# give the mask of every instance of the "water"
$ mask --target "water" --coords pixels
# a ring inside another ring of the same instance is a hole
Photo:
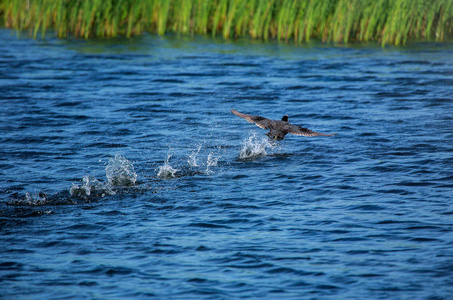
[[[244,40],[234,42],[205,38],[154,37],[146,35],[128,40],[32,40],[1,29],[0,58],[0,287],[1,299],[83,298],[88,299],[142,298],[205,299],[259,298],[282,299],[451,299],[453,292],[453,44],[416,44],[407,47],[382,49],[373,45],[330,46],[314,43],[302,47]],[[230,109],[277,119],[288,113],[291,122],[324,133],[338,132],[338,136],[309,138],[289,135],[282,142],[270,143],[261,129],[231,114]]]

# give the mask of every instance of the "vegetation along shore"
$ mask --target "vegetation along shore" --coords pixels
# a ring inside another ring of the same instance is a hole
[[[246,36],[257,39],[274,39],[298,43],[316,39],[324,42],[345,43],[355,41],[376,41],[383,45],[389,44],[400,45],[410,40],[442,41],[453,34],[453,0],[0,0],[0,13],[6,27],[21,31],[28,30],[35,38],[39,35],[45,36],[47,30],[51,29],[60,37],[71,35],[84,38],[97,37],[114,37],[120,35],[128,37],[145,32],[156,33],[162,35],[168,32],[186,35],[200,34],[218,36],[230,39]]]

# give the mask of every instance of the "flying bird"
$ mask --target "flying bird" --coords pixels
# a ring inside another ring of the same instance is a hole
[[[309,129],[288,123],[288,115],[283,116],[282,120],[273,120],[269,119],[259,116],[255,116],[241,113],[234,109],[231,109],[231,112],[235,115],[246,120],[251,123],[255,123],[258,127],[270,130],[266,135],[270,138],[278,141],[283,140],[287,133],[295,135],[311,137],[318,136],[332,136],[338,133],[329,134],[325,134],[313,131]]]

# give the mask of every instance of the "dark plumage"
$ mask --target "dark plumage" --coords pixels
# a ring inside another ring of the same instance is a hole
[[[271,130],[267,134],[268,137],[275,140],[283,140],[286,134],[290,134],[310,137],[317,136],[331,136],[336,135],[336,133],[330,134],[326,134],[315,132],[309,129],[288,123],[288,115],[283,116],[282,121],[276,120],[272,120],[259,116],[255,116],[241,113],[234,109],[231,109],[231,112],[235,115],[244,119],[251,123],[255,123],[258,127]]]

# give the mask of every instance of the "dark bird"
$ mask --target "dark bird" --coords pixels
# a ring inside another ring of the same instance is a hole
[[[251,123],[255,123],[258,127],[271,130],[267,134],[268,137],[274,140],[278,141],[283,140],[287,133],[295,135],[312,137],[317,136],[332,136],[338,133],[328,134],[318,133],[306,128],[294,125],[288,123],[288,115],[283,116],[282,121],[276,120],[272,120],[259,116],[255,116],[241,113],[234,109],[231,109],[231,112],[235,115],[244,119]]]

